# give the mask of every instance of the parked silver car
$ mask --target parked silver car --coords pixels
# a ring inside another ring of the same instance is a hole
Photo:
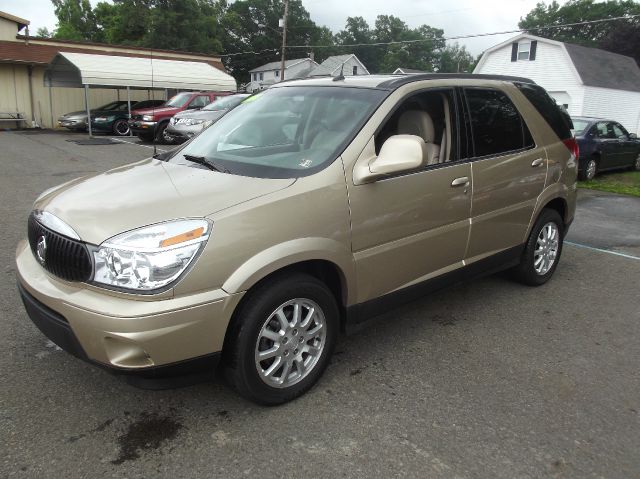
[[[196,135],[219,119],[230,110],[240,104],[249,94],[238,94],[218,98],[208,105],[197,111],[187,110],[181,112],[172,117],[166,130],[165,134],[178,142],[186,141]]]

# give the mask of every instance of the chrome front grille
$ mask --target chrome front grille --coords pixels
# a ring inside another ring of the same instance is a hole
[[[28,225],[28,238],[31,249],[36,259],[48,271],[54,275],[68,281],[86,282],[91,278],[92,270],[92,263],[90,254],[85,244],[80,241],[72,239],[53,231],[39,223],[33,213],[29,216]]]

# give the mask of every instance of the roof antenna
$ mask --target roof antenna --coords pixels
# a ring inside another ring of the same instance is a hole
[[[332,79],[334,80],[332,81],[340,81],[345,80],[345,78],[343,73],[344,63],[345,63],[344,61],[341,65],[341,67],[340,74]]]

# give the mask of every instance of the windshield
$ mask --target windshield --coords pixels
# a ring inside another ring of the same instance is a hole
[[[305,176],[320,170],[335,159],[385,97],[388,92],[374,89],[337,87],[283,87],[270,89],[248,98],[244,102],[200,134],[171,160],[182,163],[184,155],[201,157],[230,173],[256,177],[285,178]]]
[[[588,121],[577,119],[573,118],[575,119],[572,119],[573,125],[573,130],[574,134],[578,135],[582,134],[587,127],[588,127],[589,123]]]
[[[108,111],[116,111],[121,109],[124,104],[125,110],[128,103],[124,102],[116,101],[115,102],[111,102],[98,108],[97,110]]]
[[[166,102],[165,106],[174,107],[180,108],[184,106],[191,97],[191,93],[181,93],[174,96],[169,100]]]
[[[205,106],[202,110],[209,111],[217,111],[230,109],[236,106],[242,102],[248,95],[232,95],[234,96],[221,97],[217,99],[209,105]]]

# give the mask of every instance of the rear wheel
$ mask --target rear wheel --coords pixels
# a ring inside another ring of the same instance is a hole
[[[590,158],[587,162],[583,171],[579,175],[581,180],[586,181],[592,180],[595,176],[597,172],[598,166],[596,158]]]
[[[312,387],[322,374],[328,363],[336,341],[339,322],[337,304],[332,294],[324,284],[311,276],[302,273],[274,278],[251,292],[237,312],[230,330],[224,353],[224,364],[226,376],[233,387],[246,398],[265,405],[278,405],[302,395]]]
[[[564,224],[558,212],[550,209],[544,209],[533,227],[523,253],[520,264],[514,268],[513,272],[516,279],[525,284],[533,286],[538,286],[547,282],[553,274],[559,261],[562,250],[564,231]]]
[[[112,129],[114,134],[120,136],[128,136],[130,131],[129,126],[127,120],[123,119],[119,119],[114,122]]]

